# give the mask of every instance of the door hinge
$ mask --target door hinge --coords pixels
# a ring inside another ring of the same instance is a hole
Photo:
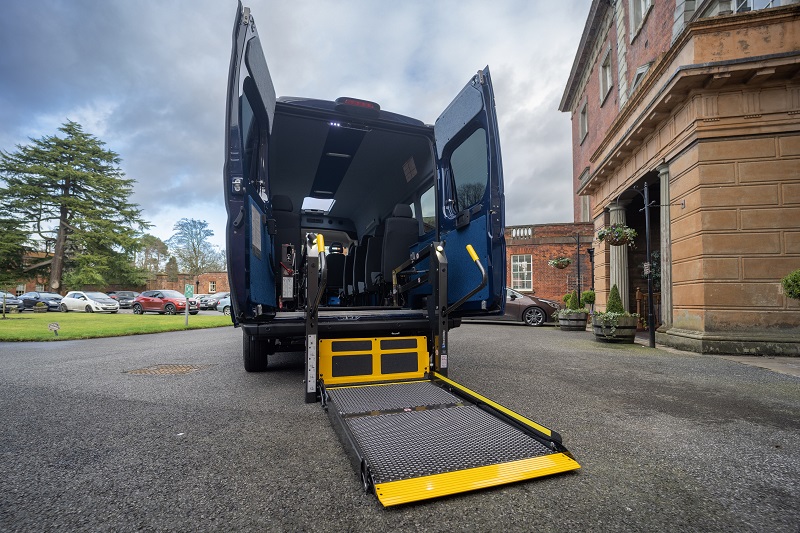
[[[486,81],[484,73],[482,70],[479,70],[477,74],[480,85],[485,85]]]
[[[242,20],[242,24],[247,25],[250,23],[250,8],[248,7],[244,7],[243,9]]]

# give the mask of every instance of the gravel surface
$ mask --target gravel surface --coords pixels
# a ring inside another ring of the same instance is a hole
[[[661,531],[799,531],[800,514],[800,378],[727,359],[630,345],[596,343],[588,333],[510,325],[466,324],[451,332],[451,378],[562,434],[564,442],[583,467],[580,471],[393,509],[383,509],[375,497],[364,493],[320,405],[303,403],[302,358],[298,353],[274,356],[269,373],[247,375],[241,367],[241,330],[224,328],[107,339],[45,343],[0,343],[0,531]],[[199,369],[183,375],[136,375],[126,371],[167,364],[198,365]]]

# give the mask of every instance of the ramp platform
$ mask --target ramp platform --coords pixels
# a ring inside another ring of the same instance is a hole
[[[372,489],[385,507],[449,495],[577,469],[579,465],[562,445],[557,434],[441,376],[432,379],[369,385],[327,387],[325,391],[328,413],[356,468],[360,470],[365,489]]]

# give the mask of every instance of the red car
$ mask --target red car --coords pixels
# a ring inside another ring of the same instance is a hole
[[[149,291],[145,291],[135,298],[132,307],[133,314],[142,314],[146,312],[156,312],[160,314],[170,314],[185,313],[187,300],[183,294],[174,290],[153,290]],[[199,311],[196,300],[189,298],[189,314],[196,315]]]

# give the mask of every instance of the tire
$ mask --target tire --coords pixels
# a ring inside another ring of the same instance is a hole
[[[88,304],[85,308],[85,311],[88,313],[92,313],[94,312],[92,307],[89,305]]]
[[[132,306],[132,310],[133,314],[138,315],[142,315],[144,311],[141,305],[137,303]]]
[[[243,331],[243,360],[245,372],[262,372],[267,370],[268,362],[268,356],[270,352],[270,345],[272,345],[274,351],[274,341],[270,342],[270,339],[265,339],[249,335],[247,332]]]
[[[69,310],[66,305],[62,303],[61,305],[60,303],[60,311],[64,313],[67,313]]]
[[[164,308],[164,312],[168,315],[172,315],[176,314],[176,307],[172,304],[166,304]]]
[[[223,309],[223,314],[227,316],[230,316],[231,312],[231,310],[230,306],[225,306]]]
[[[523,316],[522,318],[524,323],[529,326],[541,326],[545,323],[546,319],[546,314],[541,308],[537,307],[529,307],[523,312]]]
[[[190,311],[189,314],[192,315],[197,315],[198,313],[198,311]]]

